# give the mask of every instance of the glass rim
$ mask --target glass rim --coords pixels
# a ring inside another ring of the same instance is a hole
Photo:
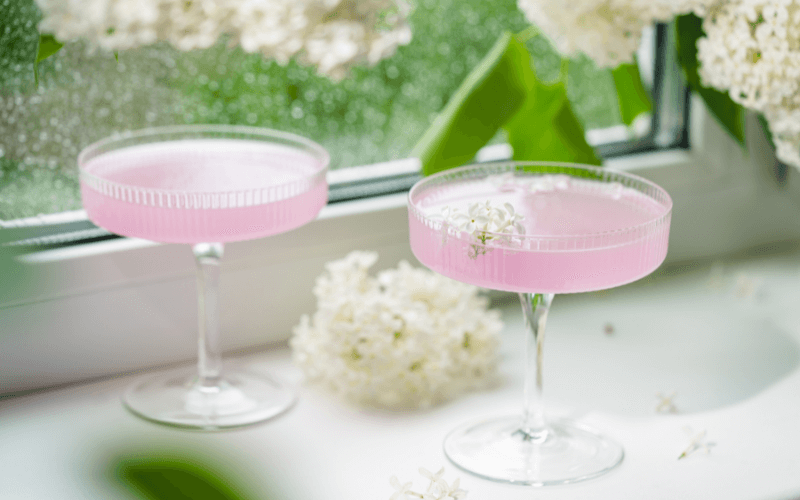
[[[490,161],[492,162],[475,163],[444,170],[423,178],[413,185],[407,196],[407,205],[416,217],[424,223],[454,228],[456,238],[467,233],[446,222],[438,215],[432,217],[424,214],[414,201],[414,195],[444,177],[465,172],[480,172],[484,174],[475,178],[485,178],[491,175],[520,171],[518,167],[537,167],[563,169],[563,171],[554,171],[553,175],[569,175],[569,170],[582,170],[597,175],[595,179],[600,180],[605,176],[612,175],[638,182],[654,190],[663,199],[658,199],[638,189],[637,191],[665,207],[665,212],[642,223],[611,230],[573,234],[556,235],[518,234],[501,233],[486,231],[481,233],[493,237],[486,243],[480,243],[484,246],[504,246],[493,243],[509,237],[517,241],[563,241],[580,240],[628,233],[659,225],[671,217],[673,202],[667,191],[653,182],[640,176],[626,172],[597,166],[577,163],[544,161]],[[494,172],[486,171],[495,168]],[[543,174],[551,173],[543,170]]]
[[[319,161],[318,170],[299,182],[314,181],[326,175],[330,162],[330,156],[326,149],[316,142],[300,135],[268,128],[239,125],[204,124],[159,126],[126,131],[103,138],[83,148],[77,157],[80,178],[111,186],[145,192],[154,192],[182,194],[190,192],[179,189],[151,188],[113,181],[85,170],[90,161],[103,155],[129,147],[145,144],[154,144],[162,142],[159,137],[177,136],[174,140],[209,139],[228,139],[243,138],[267,143],[270,138],[280,144],[306,152]],[[265,188],[274,189],[297,184],[298,179],[287,182],[252,188],[226,191],[192,191],[191,194],[212,194],[229,195],[244,194]],[[138,139],[153,138],[149,141],[134,142]]]

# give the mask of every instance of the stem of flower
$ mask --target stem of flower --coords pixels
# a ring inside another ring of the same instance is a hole
[[[526,42],[540,34],[538,27],[534,25],[530,25],[530,26],[516,35],[517,40],[521,43],[526,43]]]
[[[568,82],[568,78],[570,61],[567,57],[561,59],[560,69],[559,76],[559,80],[566,86]]]

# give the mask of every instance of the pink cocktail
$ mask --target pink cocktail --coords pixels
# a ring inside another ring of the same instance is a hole
[[[89,218],[96,224],[117,234],[167,243],[192,244],[198,267],[199,341],[197,370],[180,370],[137,383],[125,393],[124,402],[135,414],[154,421],[178,426],[209,429],[242,426],[268,419],[286,410],[295,400],[294,393],[272,377],[243,371],[222,371],[219,337],[218,296],[219,266],[223,251],[223,243],[264,237],[290,230],[311,221],[328,200],[326,176],[329,159],[327,152],[319,145],[302,137],[271,130],[246,127],[201,125],[150,129],[104,140],[86,148],[79,157],[82,199]]]
[[[298,227],[313,219],[327,200],[327,186],[320,159],[308,153],[289,146],[254,140],[188,138],[174,141],[140,144],[111,151],[86,161],[82,167],[81,184],[83,204],[93,222],[117,234],[170,243],[228,242],[265,237]]]
[[[665,190],[642,178],[619,172],[568,164],[504,162],[463,167],[436,174],[417,183],[409,194],[410,243],[415,256],[428,268],[454,279],[487,288],[519,293],[529,332],[524,410],[522,415],[469,423],[453,431],[445,441],[445,452],[456,465],[485,478],[506,482],[537,485],[566,483],[594,477],[618,465],[624,455],[620,445],[577,422],[545,420],[541,403],[541,360],[545,321],[554,294],[584,292],[620,286],[650,274],[664,261],[667,251],[672,202]],[[492,217],[515,215],[515,223],[495,232],[480,216],[488,213]]]

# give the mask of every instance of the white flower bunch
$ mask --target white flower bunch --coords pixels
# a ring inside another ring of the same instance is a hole
[[[800,2],[793,0],[736,0],[722,3],[712,8],[704,20],[703,26],[706,36],[698,41],[698,57],[701,62],[700,73],[704,85],[728,91],[733,101],[762,113],[774,108],[793,109],[800,107]]]
[[[498,311],[487,309],[488,300],[478,295],[477,287],[461,283],[423,269],[415,269],[403,260],[396,269],[386,270],[371,278],[367,273],[379,256],[373,252],[353,252],[343,259],[326,264],[324,273],[318,277],[314,291],[318,304],[317,311],[310,317],[304,314],[290,341],[294,359],[304,372],[308,381],[319,384],[352,401],[362,404],[391,408],[424,407],[453,397],[463,391],[484,386],[491,382],[497,363],[498,336],[503,325]]]
[[[521,235],[525,233],[525,229],[521,222],[525,217],[517,212],[510,203],[494,203],[489,199],[485,203],[475,202],[469,205],[465,214],[455,207],[445,206],[442,210],[442,218],[444,222],[460,231],[465,232],[473,236],[484,244],[488,241],[496,238],[496,234],[504,234],[508,235],[517,234]]]
[[[407,20],[411,8],[405,0],[36,0],[43,14],[39,30],[53,34],[61,42],[84,36],[93,44],[111,50],[129,49],[163,40],[184,51],[210,47],[224,34],[248,52],[260,52],[284,65],[293,56],[304,64],[316,66],[319,72],[335,79],[343,78],[350,67],[363,63],[374,64],[393,53],[399,45],[407,44],[412,36]]]
[[[411,490],[412,482],[400,483],[396,476],[391,476],[390,483],[396,490],[389,500],[408,500],[412,497],[424,500],[458,500],[466,498],[467,492],[459,488],[460,479],[456,478],[452,484],[448,484],[443,478],[445,470],[443,466],[435,475],[423,467],[419,469],[420,474],[429,480],[429,485],[425,493],[419,493]]]
[[[697,44],[701,78],[704,85],[727,91],[733,101],[753,110],[763,113],[769,124],[777,151],[777,158],[800,169],[800,0],[728,0],[719,2],[709,10],[703,24],[706,37],[700,39]]]
[[[620,64],[631,62],[635,53],[640,46],[642,29],[658,21],[668,21],[674,16],[693,11],[701,14],[714,0],[518,0],[518,5],[528,20],[550,38],[561,53],[571,57],[582,51],[600,67],[615,67]]]

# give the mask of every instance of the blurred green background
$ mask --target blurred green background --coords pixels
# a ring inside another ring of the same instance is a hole
[[[284,67],[257,54],[247,54],[223,41],[208,49],[182,53],[164,44],[119,53],[119,61],[110,53],[92,49],[82,42],[68,42],[60,52],[40,64],[40,85],[34,81],[33,65],[38,39],[37,23],[42,15],[32,0],[3,0],[0,21],[0,221],[81,208],[75,158],[83,147],[116,131],[131,130],[150,126],[189,123],[239,124],[275,128],[301,134],[321,143],[331,152],[333,169],[405,158],[470,70],[482,59],[503,31],[521,32],[527,25],[514,0],[425,0],[414,2],[412,43],[399,49],[396,55],[370,68],[356,68],[347,79],[337,83],[316,75],[315,70],[292,63]],[[568,93],[578,117],[587,129],[608,127],[620,123],[615,91],[609,72],[599,71],[585,58],[571,63]],[[557,80],[561,61],[544,38],[534,37],[528,43],[538,75],[544,80]],[[500,134],[494,142],[506,140]]]

